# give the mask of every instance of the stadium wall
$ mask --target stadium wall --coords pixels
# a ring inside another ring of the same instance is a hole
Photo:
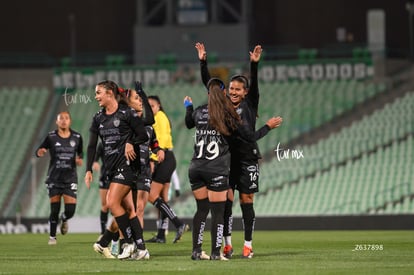
[[[52,68],[48,69],[0,69],[0,87],[6,86],[7,87],[45,87],[52,91],[53,88],[53,77],[54,71]]]
[[[0,52],[7,52],[46,53],[56,58],[60,58],[71,55],[71,44],[70,33],[71,29],[70,14],[74,15],[76,19],[71,28],[75,27],[76,35],[75,48],[77,53],[114,52],[132,54],[134,45],[134,25],[137,21],[136,1],[115,1],[111,0],[89,1],[74,0],[70,1],[63,1],[41,0],[37,1],[8,1],[5,10],[0,19],[0,23],[4,31],[3,40],[8,42],[0,44]],[[341,27],[354,34],[354,42],[361,43],[366,43],[366,14],[369,9],[384,9],[386,16],[386,47],[407,51],[409,44],[408,14],[406,10],[404,1],[374,0],[360,1],[356,0],[340,1],[320,0],[310,1],[290,0],[275,0],[273,1],[253,1],[248,24],[248,35],[249,45],[260,43],[264,45],[280,45],[295,44],[305,48],[312,47],[318,48],[331,43],[336,43],[336,28]],[[217,39],[217,41],[234,50],[235,43],[229,39]],[[173,43],[167,46],[172,51],[178,50]],[[104,14],[110,16],[113,20],[101,20]],[[162,37],[158,37],[157,44],[163,44]],[[201,29],[198,35],[202,35],[203,30]],[[206,45],[212,50],[211,44]],[[220,34],[220,28],[215,31]],[[146,35],[143,39],[151,38]],[[204,38],[200,36],[195,38]]]
[[[147,64],[156,63],[156,57],[162,53],[174,54],[177,58],[176,62],[189,62],[194,63],[195,59],[195,51],[193,50],[195,41],[202,41],[208,45],[208,49],[219,54],[220,60],[225,62],[245,60],[249,49],[247,26],[246,24],[220,25],[211,24],[198,27],[169,26],[155,27],[147,27],[136,26],[134,30],[134,64]],[[229,47],[228,43],[222,43],[229,40],[234,45]],[[162,41],[159,40],[162,36]]]

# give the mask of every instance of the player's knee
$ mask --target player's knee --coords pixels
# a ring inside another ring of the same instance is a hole
[[[207,199],[203,199],[201,200],[196,200],[197,206],[197,211],[200,215],[201,216],[205,216],[206,218],[209,212],[210,208],[209,200]]]
[[[76,204],[65,204],[65,212],[64,214],[66,219],[69,219],[73,217],[75,213],[76,208]]]
[[[118,225],[114,219],[113,223],[112,221],[109,227],[109,231],[112,232],[117,232],[119,229]]]
[[[60,201],[59,203],[55,202],[53,203],[51,203],[51,210],[49,220],[52,222],[57,222],[59,218],[60,206]]]
[[[240,198],[240,204],[253,204],[254,200],[254,194],[241,194],[239,200]]]
[[[137,211],[136,209],[137,216],[142,217],[144,215],[144,211],[145,207],[143,205],[139,204],[137,206]]]

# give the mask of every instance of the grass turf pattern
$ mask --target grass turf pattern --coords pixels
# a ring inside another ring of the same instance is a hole
[[[32,234],[0,235],[0,274],[147,274],[253,274],[257,275],[272,274],[413,274],[414,266],[414,231],[255,231],[253,245],[254,255],[252,259],[240,259],[243,242],[243,232],[233,232],[232,244],[235,252],[232,260],[226,262],[220,261],[194,261],[190,260],[191,250],[191,232],[187,232],[179,243],[172,245],[173,231],[168,235],[166,244],[146,244],[152,257],[147,261],[123,261],[106,259],[94,252],[92,246],[98,235],[90,234],[77,234],[57,235],[58,243],[55,247],[47,245],[48,235],[44,234]],[[210,255],[210,232],[205,232],[204,244],[203,249]],[[150,233],[146,232],[144,237],[149,238]]]

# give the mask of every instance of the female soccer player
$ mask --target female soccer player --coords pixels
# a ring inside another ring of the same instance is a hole
[[[50,159],[48,173],[46,182],[51,208],[49,219],[50,230],[49,245],[57,245],[56,234],[61,202],[61,198],[63,197],[65,209],[60,218],[60,229],[62,236],[68,232],[68,221],[75,213],[77,198],[77,188],[78,180],[76,166],[82,166],[83,150],[83,143],[81,135],[70,128],[71,124],[71,118],[69,112],[63,111],[58,114],[56,122],[57,130],[50,132],[36,151],[36,157],[43,157],[49,149],[50,155]]]
[[[271,130],[281,125],[282,117],[274,117],[268,120],[266,124],[257,131],[255,129],[256,119],[258,114],[259,94],[257,71],[262,49],[258,44],[250,54],[250,63],[251,85],[246,77],[239,75],[233,76],[230,81],[228,95],[236,111],[241,117],[243,127],[240,130],[243,136],[253,136],[256,138],[252,141],[248,141],[242,138],[235,139],[231,147],[230,189],[228,195],[228,199],[226,203],[225,218],[225,226],[224,235],[225,239],[224,256],[228,258],[232,257],[233,251],[231,240],[232,216],[232,205],[234,197],[234,191],[236,188],[239,192],[240,205],[242,212],[244,235],[245,240],[241,258],[253,258],[252,238],[254,229],[255,218],[255,214],[253,206],[254,195],[259,189],[259,170],[258,161],[261,157],[259,149],[256,141],[267,134]],[[201,69],[201,74],[203,82],[206,86],[210,78],[207,66],[207,55],[203,43],[196,43]]]
[[[143,228],[144,226],[144,212],[146,204],[147,203],[151,186],[151,179],[152,179],[150,163],[150,152],[156,153],[159,159],[164,159],[164,151],[160,149],[154,130],[152,126],[155,122],[153,113],[147,97],[140,82],[136,82],[135,90],[131,90],[126,93],[126,100],[129,106],[132,107],[143,120],[145,125],[145,129],[149,139],[148,141],[140,145],[135,151],[139,151],[139,160],[134,164],[140,169],[136,187],[136,209],[138,218],[140,221]]]
[[[100,238],[101,238],[105,231],[107,225],[109,210],[107,206],[106,199],[109,187],[109,183],[106,176],[105,171],[103,159],[103,146],[101,142],[99,142],[96,153],[95,158],[95,160],[92,167],[94,171],[100,171],[99,186],[99,192],[101,204],[100,215],[100,223],[101,231],[99,239]],[[103,160],[101,164],[100,165],[99,160]]]
[[[90,131],[90,136],[88,148],[87,171],[85,177],[85,183],[89,189],[92,179],[92,165],[95,154],[98,136],[101,138],[104,148],[104,159],[106,172],[110,183],[107,198],[107,204],[119,227],[128,245],[123,249],[123,253],[117,256],[120,259],[130,258],[133,253],[137,255],[134,259],[149,259],[149,253],[145,246],[143,238],[143,231],[136,214],[131,217],[123,205],[123,201],[126,197],[131,195],[130,190],[137,180],[136,176],[137,170],[129,163],[135,159],[137,155],[134,149],[134,144],[141,144],[149,139],[145,131],[143,122],[138,116],[135,110],[123,104],[119,104],[120,91],[115,82],[106,80],[96,84],[95,97],[102,109],[94,115]],[[135,245],[137,249],[135,252]]]
[[[241,121],[239,116],[226,96],[226,92],[224,84],[220,79],[213,78],[207,83],[208,93],[208,104],[205,104],[193,110],[192,101],[188,96],[183,100],[186,107],[186,113],[185,122],[188,129],[195,128],[195,139],[194,152],[189,169],[189,178],[194,197],[196,198],[197,210],[193,219],[193,250],[191,258],[194,260],[207,259],[207,257],[201,248],[206,219],[211,208],[211,260],[227,260],[220,252],[223,240],[224,218],[224,213],[229,185],[228,181],[230,165],[230,139],[237,135],[237,130],[241,125]]]
[[[150,140],[138,145],[134,147],[135,152],[139,152],[139,157],[138,157],[130,163],[137,169],[137,174],[138,178],[135,185],[132,188],[133,196],[132,204],[136,206],[130,215],[136,212],[138,218],[143,229],[144,227],[144,211],[148,198],[151,181],[150,154],[150,147],[153,152],[158,152],[163,158],[163,151],[159,149],[157,141],[152,126],[154,122],[153,114],[146,95],[142,88],[142,84],[139,82],[135,82],[135,90],[129,89],[123,90],[120,96],[120,102],[124,103],[134,109],[144,122],[146,132]],[[112,222],[109,228],[104,230],[103,238],[93,245],[95,250],[107,258],[114,258],[108,246],[112,239],[117,237],[118,227],[115,221]],[[121,237],[119,246],[121,255],[125,241],[123,237]],[[124,200],[124,205],[130,205],[131,203],[128,199]]]

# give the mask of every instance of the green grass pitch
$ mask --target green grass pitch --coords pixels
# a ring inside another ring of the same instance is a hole
[[[159,274],[239,274],[252,274],[256,275],[271,274],[408,274],[414,274],[414,231],[255,231],[253,246],[255,253],[253,259],[240,259],[243,241],[243,235],[241,231],[233,232],[233,246],[236,253],[231,261],[194,261],[190,260],[191,250],[191,233],[187,231],[180,243],[172,244],[173,231],[167,236],[168,244],[147,244],[152,259],[146,261],[124,261],[106,259],[92,250],[92,245],[97,238],[96,234],[68,234],[64,236],[58,235],[58,244],[54,246],[47,246],[48,236],[44,234],[32,234],[0,235],[0,274]],[[210,232],[206,232],[204,249],[210,255]],[[151,232],[145,232],[145,238],[151,237]]]

